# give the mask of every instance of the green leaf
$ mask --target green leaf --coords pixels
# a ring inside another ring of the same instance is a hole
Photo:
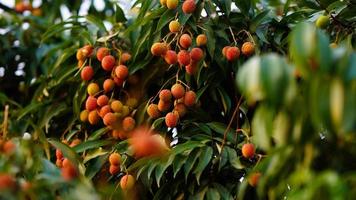
[[[218,122],[211,122],[206,124],[208,125],[208,126],[217,133],[222,136],[224,135],[225,131],[227,128],[227,127],[224,123]],[[234,142],[234,139],[235,131],[230,128],[227,132],[227,141]]]
[[[194,171],[193,172],[196,176],[196,178],[199,185],[200,183],[200,177],[202,173],[205,168],[209,163],[212,158],[213,153],[213,149],[212,148],[207,146],[202,148],[201,151],[202,152],[199,158],[199,162]]]
[[[209,200],[219,200],[221,198],[219,193],[217,189],[213,188],[209,188],[206,194],[206,199]]]
[[[105,32],[107,31],[105,26],[102,20],[93,15],[89,15],[85,16],[86,20],[91,23],[95,25],[101,30],[105,31]]]
[[[160,163],[156,168],[155,172],[155,176],[158,187],[160,187],[160,181],[162,177],[163,174],[168,167],[172,164],[175,157],[173,156],[169,156],[168,160],[166,159],[162,159]]]
[[[71,148],[67,145],[63,143],[53,139],[48,139],[48,142],[54,146],[57,149],[61,150],[62,154],[63,152],[64,157],[68,158],[72,163],[82,168],[81,169],[81,170],[85,170],[84,165],[81,164],[81,159],[77,153]]]
[[[116,22],[126,22],[127,20],[123,11],[121,7],[117,4],[115,6],[116,10],[115,15]]]
[[[95,140],[99,138],[110,130],[108,127],[104,127],[104,128],[99,129],[94,132],[89,136],[88,140]]]
[[[79,144],[74,147],[73,148],[74,151],[78,153],[80,153],[86,151],[86,150],[95,148],[102,147],[107,145],[112,144],[112,141],[108,140],[88,140]]]
[[[195,165],[196,161],[200,155],[201,154],[201,150],[199,149],[195,149],[189,154],[188,158],[185,163],[184,166],[185,180],[187,181],[188,176],[194,165]]]
[[[157,27],[155,32],[157,35],[157,32],[162,31],[163,27],[167,25],[168,23],[174,19],[176,13],[173,10],[167,9],[160,18],[160,20],[158,22]]]

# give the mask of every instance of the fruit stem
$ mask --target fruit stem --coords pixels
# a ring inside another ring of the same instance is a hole
[[[236,46],[237,45],[237,41],[236,40],[233,32],[231,26],[229,26],[229,29],[234,41],[234,45]]]

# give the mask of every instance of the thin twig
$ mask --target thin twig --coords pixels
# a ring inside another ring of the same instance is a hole
[[[9,106],[10,105],[5,105],[4,115],[3,128],[3,139],[5,139],[7,135],[8,123]]]
[[[224,135],[221,148],[221,153],[225,145],[227,137],[228,131],[230,128],[240,106],[243,98],[243,96],[241,96],[237,104],[232,116],[228,125],[224,133]]]

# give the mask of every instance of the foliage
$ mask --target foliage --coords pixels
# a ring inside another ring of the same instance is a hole
[[[196,8],[192,15],[182,12],[182,2],[174,9],[168,9],[157,0],[153,1],[138,0],[133,2],[133,11],[138,11],[134,17],[125,16],[118,3],[106,3],[105,9],[100,12],[91,7],[87,16],[77,16],[81,2],[44,1],[41,6],[43,16],[26,15],[2,6],[5,11],[0,18],[0,25],[8,30],[1,38],[0,52],[3,56],[0,66],[5,66],[5,75],[0,78],[0,101],[3,107],[10,105],[0,115],[4,120],[2,127],[2,135],[5,140],[12,138],[17,147],[14,154],[0,154],[0,171],[14,176],[19,187],[26,180],[34,187],[14,195],[9,191],[3,195],[7,198],[33,198],[33,194],[49,195],[34,197],[41,199],[51,199],[57,196],[76,199],[121,197],[120,180],[127,173],[134,175],[136,182],[133,190],[124,192],[125,198],[156,199],[320,199],[350,199],[356,195],[355,155],[356,111],[356,55],[354,50],[356,43],[356,20],[354,14],[356,4],[351,1],[316,0],[306,1],[288,1],[283,4],[279,1],[195,0]],[[105,72],[95,55],[79,61],[74,57],[86,45],[93,45],[95,54],[100,47],[107,47],[120,63],[124,52],[129,52],[133,57],[126,64],[130,74],[124,84],[117,85],[109,97],[123,102],[135,120],[137,127],[151,127],[154,134],[164,139],[165,152],[157,155],[139,157],[135,149],[140,140],[126,132],[125,139],[113,136],[112,127],[104,125],[101,121],[94,125],[80,120],[81,111],[85,109],[88,83],[96,82],[101,86],[105,79],[114,77],[115,72]],[[179,116],[178,126],[168,128],[164,116],[154,120],[145,113],[151,103],[158,103],[159,93],[162,89],[170,89],[175,82],[196,93],[196,104],[188,108],[185,116]],[[196,37],[200,34],[207,35],[207,45],[202,47],[204,58],[196,63],[197,73],[189,73],[187,68],[167,64],[167,59],[151,55],[151,46],[158,42],[169,43],[172,50],[180,52],[179,37],[186,32],[193,38],[192,48],[197,47]],[[61,151],[64,157],[74,164],[80,174],[71,181],[66,180],[55,165],[58,159],[56,149]],[[248,40],[255,48],[254,56],[243,54],[235,61],[228,61],[221,51],[226,46],[236,46],[240,48]],[[113,151],[121,154],[120,173],[110,174],[108,158]],[[91,81],[81,81],[82,68],[88,64],[96,71]],[[243,155],[242,146],[247,143],[254,143],[257,152],[250,159]],[[323,29],[317,28],[314,23],[320,15],[329,15],[330,21]],[[66,5],[74,15],[63,21],[58,10],[59,5]],[[170,33],[169,23],[176,19],[182,25],[178,33]],[[15,67],[24,62],[24,76],[15,76]],[[257,173],[262,174],[256,187],[249,180]],[[106,30],[103,20],[113,23],[112,30]],[[137,106],[130,106],[128,102],[130,98],[137,100]],[[26,131],[32,135],[30,140],[21,138]],[[18,28],[25,23],[29,24],[29,29]],[[91,194],[88,198],[77,194]],[[112,16],[105,16],[109,12],[114,12]]]

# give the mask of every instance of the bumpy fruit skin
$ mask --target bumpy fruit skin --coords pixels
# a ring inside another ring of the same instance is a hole
[[[178,83],[174,84],[171,88],[171,92],[173,96],[175,99],[179,99],[183,97],[185,93],[185,89],[181,84]]]
[[[108,96],[104,95],[102,95],[98,97],[97,100],[97,106],[98,104],[101,108],[102,107],[108,104],[109,100]]]
[[[56,149],[56,158],[59,159],[63,159],[64,158],[63,155],[62,151],[58,149]]]
[[[83,122],[89,121],[88,120],[89,111],[87,110],[83,110],[82,112],[81,110],[80,116],[80,120]]]
[[[196,101],[196,93],[192,91],[188,91],[185,93],[184,100],[184,104],[188,107],[190,107],[194,105]]]
[[[77,50],[76,55],[76,59],[79,61],[83,61],[87,58],[83,55],[82,48],[81,48]]]
[[[170,90],[166,89],[164,89],[160,91],[159,95],[159,99],[166,102],[170,102],[172,98],[172,94]]]
[[[88,120],[91,125],[94,125],[98,123],[100,118],[96,110],[93,110],[92,112],[91,110],[88,116]]]
[[[149,116],[150,117],[153,119],[158,119],[156,118],[160,117],[161,114],[158,108],[157,104],[150,104],[147,109],[147,113]]]
[[[81,72],[81,76],[82,80],[87,81],[91,80],[92,79],[94,75],[94,71],[92,67],[90,66],[87,66],[83,67],[83,68]]]
[[[167,64],[172,65],[172,64],[176,64],[178,60],[176,52],[172,50],[168,50],[166,53],[164,58]]]
[[[110,54],[110,50],[108,48],[104,47],[100,47],[97,51],[97,54],[96,55],[98,60],[101,61],[102,61],[104,57]]]
[[[202,47],[200,46],[205,46],[207,43],[207,36],[205,34],[201,34],[197,36],[196,41],[197,46]]]
[[[61,170],[62,177],[65,179],[63,180],[70,181],[78,177],[79,173],[77,169],[72,163],[68,162],[69,163],[65,165],[63,161],[63,166]]]
[[[161,112],[165,112],[169,110],[171,106],[171,102],[167,102],[160,100],[159,99],[158,106],[158,110]]]
[[[249,42],[246,42],[242,45],[241,50],[242,54],[246,56],[252,56],[250,55],[254,54],[255,50],[253,43]]]
[[[252,187],[256,187],[262,174],[260,172],[256,172],[252,174],[251,174],[248,180],[248,182]]]
[[[97,107],[97,99],[95,97],[91,96],[89,96],[86,101],[86,110],[91,111],[96,109]]]
[[[181,50],[181,52],[180,50],[177,56],[178,60],[178,62],[181,66],[185,66],[190,64],[191,58],[190,59],[190,54],[189,52],[185,50]]]
[[[123,106],[122,102],[118,100],[115,100],[111,102],[111,109],[115,112],[121,112],[123,108]]]
[[[112,153],[111,155],[110,153],[109,159],[109,163],[112,165],[120,165],[121,157],[119,153]]]
[[[180,46],[185,49],[187,49],[191,46],[192,42],[192,40],[190,36],[191,35],[185,34],[184,34],[180,37],[179,42]]]
[[[136,124],[135,119],[134,119],[131,117],[125,117],[123,121],[122,122],[122,126],[124,131],[130,131],[134,129],[135,125]]]
[[[155,56],[161,56],[165,54],[167,52],[168,48],[166,44],[164,43],[154,43],[151,48],[151,53]]]
[[[230,46],[225,46],[222,50],[222,54],[225,58],[226,57],[226,53],[228,48],[230,48]]]
[[[8,174],[0,174],[0,191],[5,190],[11,190],[15,189],[16,185],[16,182],[14,177]]]
[[[117,78],[119,77],[114,77],[114,79],[113,79],[116,86],[121,87],[122,87],[125,80],[123,79]]]
[[[168,127],[173,128],[174,126],[175,128],[178,122],[179,116],[180,115],[176,112],[169,112],[171,113],[167,113],[167,115],[165,117],[165,122],[167,126]]]
[[[130,53],[125,52],[123,53],[122,54],[120,60],[121,64],[124,64],[131,60],[131,56],[132,57]]]
[[[117,118],[115,114],[110,112],[108,113],[104,116],[103,121],[106,126],[110,126],[114,125],[117,121]]]
[[[167,8],[170,9],[176,9],[178,5],[178,0],[167,0],[166,3]]]
[[[124,65],[119,65],[119,66],[115,68],[115,74],[118,78],[122,79],[126,79],[128,75],[129,72],[127,67]]]
[[[204,54],[202,50],[203,49],[197,48],[193,48],[190,53],[190,58],[191,56],[192,61],[198,62],[203,58]]]
[[[175,105],[174,110],[175,111],[178,113],[179,117],[179,118],[184,117],[185,113],[186,115],[187,110],[186,106],[182,103],[179,103]]]
[[[103,88],[105,92],[109,92],[113,90],[115,86],[115,82],[111,79],[106,79],[103,84]]]
[[[189,65],[185,66],[185,67],[187,74],[191,75],[195,75],[198,69],[198,67],[197,63],[193,62],[192,61]]]
[[[330,20],[328,16],[323,16],[325,15],[321,16],[316,20],[316,25],[317,27],[322,29],[326,28],[329,24]]]
[[[99,85],[95,83],[90,83],[87,88],[87,91],[90,96],[94,96],[96,94],[100,91]]]
[[[238,47],[229,47],[226,51],[226,57],[228,61],[233,61],[239,58],[240,54],[240,51]]]
[[[243,157],[248,158],[252,158],[254,156],[255,152],[255,148],[253,144],[249,143],[245,144],[242,147],[242,153]]]
[[[128,175],[124,175],[121,179],[120,181],[120,185],[122,189],[123,190],[128,190],[132,189],[135,183],[135,179],[132,175],[126,174]]]
[[[180,23],[176,20],[172,21],[169,23],[169,28],[170,32],[175,33],[179,32],[180,28]]]
[[[196,8],[196,5],[194,0],[185,0],[182,6],[182,11],[186,14],[190,14],[194,12]]]
[[[101,62],[102,68],[106,71],[111,71],[113,68],[115,64],[115,58],[113,56],[109,55],[108,55],[104,57]]]
[[[118,165],[110,165],[109,169],[109,173],[112,175],[117,175],[120,171],[120,166]]]
[[[83,55],[87,58],[87,57],[91,57],[93,53],[94,49],[94,47],[90,45],[84,45],[86,46],[82,47],[82,51]]]
[[[101,107],[99,112],[99,116],[102,118],[104,118],[104,117],[106,114],[111,112],[112,111],[109,105],[104,105],[106,106]]]

